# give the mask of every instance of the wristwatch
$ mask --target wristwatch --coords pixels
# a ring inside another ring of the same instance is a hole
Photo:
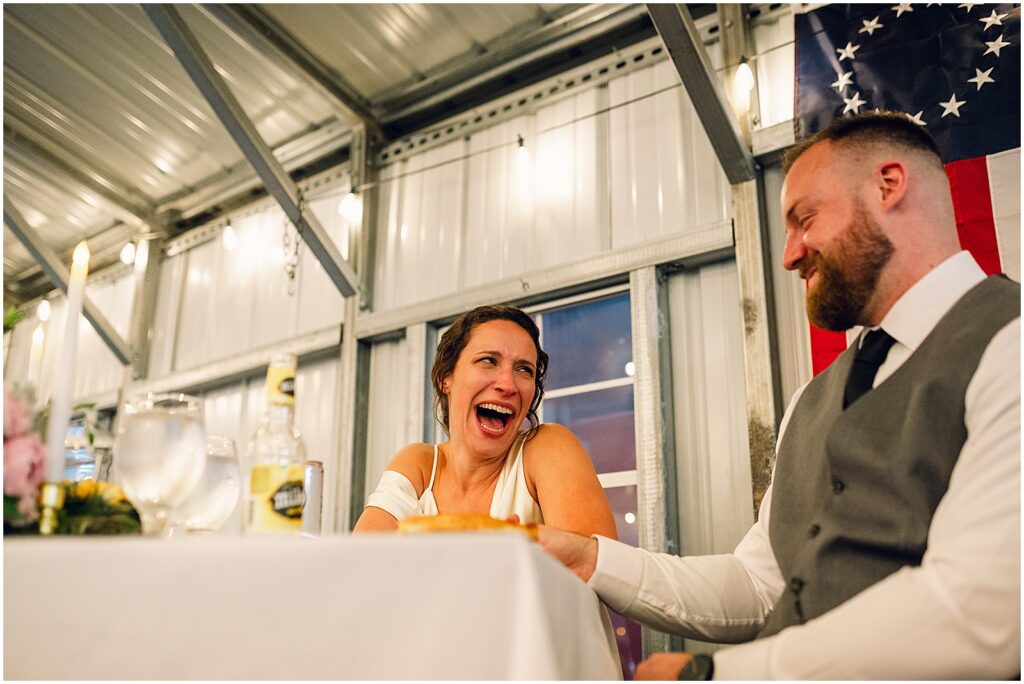
[[[704,654],[694,655],[679,673],[677,679],[680,680],[711,680],[713,675],[714,668],[714,664],[712,656]]]

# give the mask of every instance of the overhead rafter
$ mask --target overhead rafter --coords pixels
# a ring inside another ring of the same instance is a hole
[[[49,248],[13,205],[5,196],[3,204],[4,223],[18,238],[38,262],[46,274],[58,289],[67,294],[69,275],[68,269],[64,266],[53,251]],[[130,349],[126,343],[88,297],[83,298],[83,314],[103,341],[123,365],[129,365],[131,361]]]
[[[718,80],[687,7],[679,4],[646,4],[647,10],[676,68],[730,183],[738,184],[755,178],[755,168],[752,154],[744,141],[732,111],[719,86]]]
[[[205,8],[236,34],[262,52],[270,51],[284,57],[310,81],[362,121],[373,136],[383,139],[381,128],[373,113],[371,103],[340,75],[307,48],[289,32],[277,23],[267,11],[257,5],[249,4],[211,4]]]
[[[51,151],[46,144],[40,141],[40,136],[5,110],[3,128],[5,146],[14,146],[37,161],[107,203],[115,216],[121,221],[140,228],[148,228],[158,231],[162,229],[163,222],[158,219],[152,207],[132,199],[108,184],[95,180],[103,174],[91,172],[85,162],[77,161],[73,163]]]
[[[145,11],[211,107],[289,219],[303,238],[341,294],[346,297],[356,294],[359,289],[357,276],[349,264],[342,258],[338,248],[302,199],[297,188],[284,168],[278,161],[220,75],[174,6],[162,4],[158,5],[142,5]]]

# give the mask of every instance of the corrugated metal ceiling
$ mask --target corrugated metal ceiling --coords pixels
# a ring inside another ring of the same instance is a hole
[[[114,261],[122,244],[147,226],[176,232],[182,215],[209,213],[213,204],[259,185],[241,153],[139,5],[4,4],[4,196],[64,262],[79,239],[91,239],[97,268]],[[175,5],[262,136],[289,170],[319,160],[337,164],[359,110],[391,140],[498,91],[524,85],[523,78],[540,77],[571,59],[592,58],[611,49],[600,37],[624,45],[654,34],[642,6],[545,4],[384,4]],[[4,228],[4,302],[21,301],[51,289],[26,249]]]

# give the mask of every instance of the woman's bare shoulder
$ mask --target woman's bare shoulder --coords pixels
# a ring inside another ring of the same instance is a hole
[[[434,446],[429,444],[419,443],[411,443],[400,449],[393,457],[386,469],[398,472],[406,476],[414,486],[418,495],[422,495],[428,481],[433,462]]]

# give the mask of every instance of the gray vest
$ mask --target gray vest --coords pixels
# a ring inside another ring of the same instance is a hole
[[[760,636],[767,636],[824,614],[904,566],[919,566],[927,546],[929,525],[968,434],[964,422],[966,389],[989,342],[1000,329],[1020,315],[1020,284],[1001,277],[990,277],[971,289],[950,309],[918,348],[889,378],[843,411],[844,387],[856,350],[851,346],[807,386],[792,414],[778,452],[769,525],[771,545],[787,586]]]

